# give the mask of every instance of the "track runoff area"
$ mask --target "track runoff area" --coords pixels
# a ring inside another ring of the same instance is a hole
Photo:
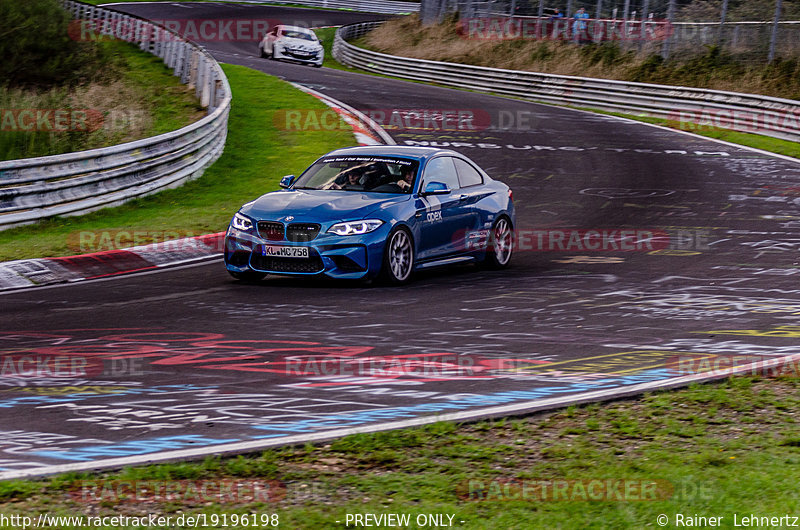
[[[458,421],[516,414],[727,376],[732,373],[794,374],[800,325],[797,255],[800,238],[800,165],[794,160],[606,116],[334,70],[259,59],[254,42],[203,42],[221,61],[245,65],[312,88],[381,120],[397,144],[446,146],[464,153],[513,188],[517,213],[517,249],[511,269],[489,272],[466,266],[420,274],[413,284],[399,288],[273,277],[252,286],[232,281],[220,261],[2,295],[0,342],[2,346],[0,477],[7,478],[237,452],[446,420]],[[193,4],[126,4],[120,9],[154,19],[260,18],[315,27],[365,19],[372,15],[270,7]]]

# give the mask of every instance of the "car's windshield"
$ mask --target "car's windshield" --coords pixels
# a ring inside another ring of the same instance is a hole
[[[409,159],[374,156],[330,156],[319,160],[303,173],[292,187],[298,189],[362,191],[389,193],[411,193],[417,173],[418,161]]]
[[[306,40],[315,42],[316,38],[314,34],[301,31],[297,30],[282,30],[281,35],[286,37]]]

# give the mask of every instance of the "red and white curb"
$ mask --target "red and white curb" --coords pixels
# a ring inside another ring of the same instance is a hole
[[[179,265],[197,261],[218,258],[223,253],[224,232],[146,245],[73,256],[19,260],[0,263],[0,291],[60,283],[68,283],[160,268]]]

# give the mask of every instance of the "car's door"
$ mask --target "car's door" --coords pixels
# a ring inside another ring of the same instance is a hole
[[[469,161],[461,158],[454,158],[460,186],[459,193],[459,198],[468,218],[468,231],[466,235],[466,249],[480,248],[488,234],[484,223],[490,222],[489,216],[495,213],[490,207],[491,200],[485,200],[492,193],[485,184],[484,174]]]
[[[424,191],[426,184],[433,182],[439,182],[444,184],[450,189],[450,193],[439,195],[421,195],[416,214],[420,229],[420,240],[418,250],[418,259],[425,260],[447,255],[463,250],[466,232],[470,225],[470,213],[460,192],[460,186],[453,156],[439,156],[428,161],[424,168],[420,191]]]

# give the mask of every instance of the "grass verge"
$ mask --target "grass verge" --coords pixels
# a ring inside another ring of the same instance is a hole
[[[312,131],[294,131],[280,130],[272,123],[275,113],[283,110],[300,109],[328,109],[315,98],[294,89],[284,81],[244,67],[223,65],[233,90],[233,100],[229,121],[229,132],[224,154],[200,178],[176,189],[132,201],[122,206],[78,217],[60,218],[34,225],[0,232],[0,261],[38,257],[67,255],[88,251],[75,246],[81,232],[96,232],[121,230],[151,234],[177,233],[186,236],[223,231],[233,214],[244,203],[263,193],[276,189],[280,176],[302,171],[322,153],[355,143],[350,129]],[[151,241],[145,236],[141,243]]]
[[[64,131],[27,131],[21,118],[13,118],[14,123],[3,121],[3,131],[0,135],[0,159],[5,160],[51,155],[104,147],[152,136],[180,128],[202,118],[205,113],[192,93],[160,59],[126,42],[113,41],[95,43],[111,64],[102,78],[74,87],[56,87],[45,90],[0,87],[0,109],[47,109],[77,112],[80,117]]]
[[[438,423],[419,428],[350,436],[324,445],[280,448],[230,459],[209,458],[203,462],[156,465],[103,474],[70,474],[37,481],[11,481],[0,483],[0,510],[4,515],[77,514],[134,516],[155,513],[166,515],[278,514],[281,526],[292,528],[342,528],[348,514],[387,513],[452,515],[455,525],[462,528],[603,528],[657,527],[657,516],[665,514],[674,528],[677,514],[723,516],[726,528],[733,526],[733,516],[779,516],[799,512],[800,424],[794,412],[800,404],[800,381],[796,378],[767,379],[739,377],[711,384],[648,394],[639,399],[569,408],[535,417],[464,424]],[[249,485],[261,481],[280,485],[281,494],[253,503],[247,495],[224,502],[192,492],[184,481],[235,481]],[[123,499],[118,492],[147,481],[151,491]],[[172,484],[178,499],[155,498],[154,488]],[[534,486],[541,483],[569,485],[557,495]],[[590,485],[597,479],[606,485],[599,489]],[[602,500],[591,498],[604,491]]]

